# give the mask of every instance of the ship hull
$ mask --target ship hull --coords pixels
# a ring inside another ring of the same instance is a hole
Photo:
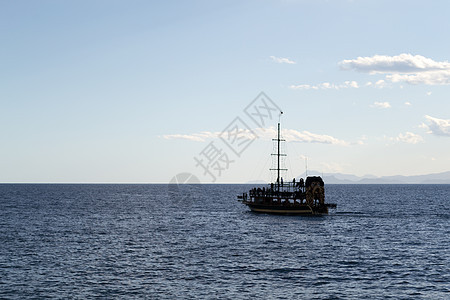
[[[261,213],[273,214],[290,215],[317,215],[328,214],[328,207],[311,207],[307,205],[297,205],[293,206],[277,205],[264,205],[258,204],[251,202],[242,202],[250,208],[252,212]]]

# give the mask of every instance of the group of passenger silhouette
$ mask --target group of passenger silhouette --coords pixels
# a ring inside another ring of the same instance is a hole
[[[280,181],[279,182],[278,178],[276,183],[271,183],[269,188],[266,189],[265,187],[261,188],[254,188],[250,190],[250,194],[254,196],[260,196],[273,195],[278,192],[287,193],[285,192],[289,192],[283,188],[287,188],[294,187],[301,188],[305,186],[303,178],[301,178],[297,183],[295,177],[292,181],[292,186],[289,182],[285,187],[282,176]],[[295,189],[294,192],[296,192]],[[279,189],[278,187],[279,184]]]

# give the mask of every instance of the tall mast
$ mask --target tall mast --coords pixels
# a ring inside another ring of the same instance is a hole
[[[279,191],[280,173],[280,121],[278,124],[278,128],[277,145],[277,169],[278,187],[278,191]]]
[[[281,132],[280,125],[280,121],[279,119],[278,125],[277,138],[275,139],[273,139],[273,141],[277,141],[277,153],[272,153],[272,155],[276,155],[277,157],[277,168],[275,169],[269,169],[273,171],[277,170],[277,190],[279,193],[280,189],[280,183],[281,179],[280,175],[280,171],[284,171],[288,169],[282,168],[280,168],[280,157],[282,156],[286,156],[286,154],[282,154],[281,152],[280,143],[286,140],[281,139]],[[281,110],[280,113],[279,117],[281,118],[281,116],[283,113]]]

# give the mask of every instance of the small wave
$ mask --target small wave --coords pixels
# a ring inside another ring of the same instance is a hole
[[[366,213],[360,212],[344,212],[340,211],[333,214],[334,215],[353,215],[362,216],[366,215]]]
[[[285,268],[276,268],[268,270],[269,272],[278,273],[295,273],[308,271],[308,268],[291,268],[287,267]]]

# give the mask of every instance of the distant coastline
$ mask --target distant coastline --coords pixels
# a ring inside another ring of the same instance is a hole
[[[405,176],[401,175],[389,176],[383,176],[379,177],[371,175],[359,176],[347,174],[335,173],[324,173],[323,176],[324,181],[328,184],[450,184],[450,171],[446,172],[437,173],[421,175]],[[308,172],[314,174],[321,174],[318,172]]]
[[[308,171],[308,175],[321,175],[326,184],[450,184],[450,171],[446,172],[436,173],[421,175],[405,176],[401,175],[389,176],[383,176],[379,177],[372,175],[358,176],[350,174],[334,173],[325,173],[314,171]],[[265,184],[265,182],[260,180],[256,180],[245,183],[249,184]],[[307,174],[303,173],[296,178],[305,178]]]

